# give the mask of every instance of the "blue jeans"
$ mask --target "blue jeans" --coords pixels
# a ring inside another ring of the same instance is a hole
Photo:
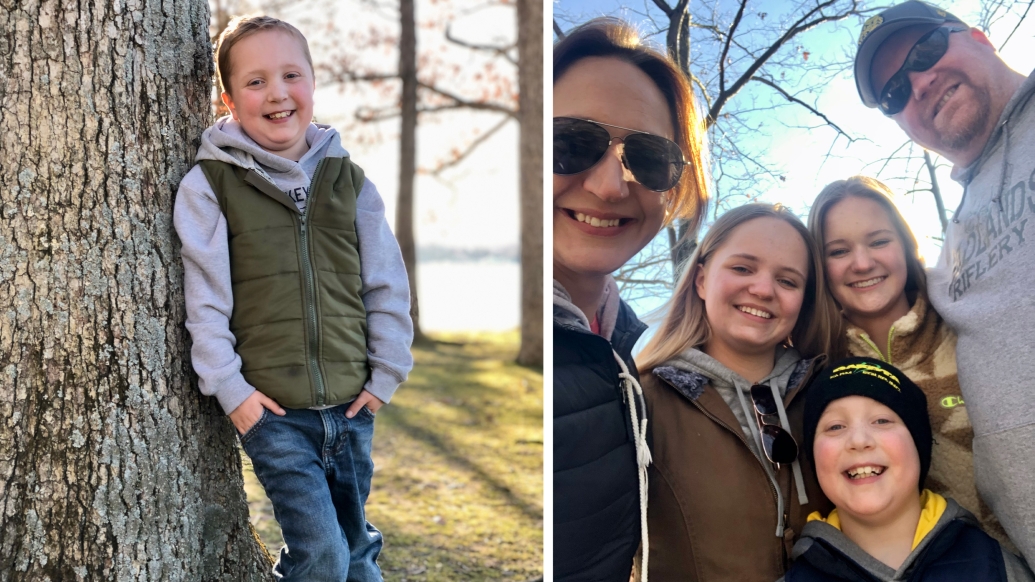
[[[265,410],[259,420],[240,439],[253,464],[255,473],[272,503],[276,519],[281,526],[285,544],[274,567],[274,575],[280,581],[382,582],[383,578],[376,561],[383,544],[380,532],[366,521],[364,506],[368,496],[373,469],[371,446],[374,429],[374,415],[365,407],[351,419],[344,417],[348,404],[324,410],[286,409],[286,415],[282,417]]]

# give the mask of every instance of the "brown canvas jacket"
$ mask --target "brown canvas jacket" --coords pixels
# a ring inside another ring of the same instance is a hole
[[[798,453],[809,503],[800,507],[790,465],[782,465],[776,475],[785,499],[785,536],[777,538],[777,496],[760,461],[749,448],[739,422],[719,393],[698,375],[660,366],[642,378],[652,437],[648,517],[649,545],[649,580],[705,582],[715,581],[772,582],[783,575],[788,565],[791,546],[812,511],[828,512],[833,508],[818,486],[810,458]],[[801,377],[788,391],[784,403],[794,438],[801,444],[805,389],[826,360],[823,356],[801,362],[794,375]]]

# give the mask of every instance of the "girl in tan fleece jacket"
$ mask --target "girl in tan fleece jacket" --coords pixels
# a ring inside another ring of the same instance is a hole
[[[957,379],[955,350],[957,336],[927,302],[926,280],[914,235],[892,202],[889,188],[873,178],[858,176],[828,184],[812,204],[808,227],[821,247],[829,297],[844,316],[834,326],[831,357],[860,356],[876,358],[898,367],[926,393],[934,440],[932,463],[925,487],[944,496],[952,497],[977,517],[984,529],[1012,551],[1016,551],[990,509],[978,496],[974,482],[972,448],[973,432]]]

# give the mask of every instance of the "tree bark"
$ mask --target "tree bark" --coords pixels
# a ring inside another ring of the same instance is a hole
[[[521,243],[521,343],[517,363],[542,366],[543,359],[543,175],[543,4],[538,0],[517,0],[518,19],[520,146],[520,221]]]
[[[419,312],[417,278],[417,263],[413,213],[416,166],[417,86],[415,9],[413,0],[400,0],[400,21],[401,25],[399,75],[402,82],[401,105],[400,165],[399,190],[396,207],[396,223],[395,234],[400,247],[408,277],[411,299],[411,314],[414,330],[414,343],[424,343],[426,339],[419,325]]]
[[[210,122],[211,63],[208,8],[203,0],[141,0],[89,2],[0,0],[0,297],[0,581],[180,581],[271,580],[269,559],[249,526],[235,434],[214,400],[200,397],[190,366],[180,260],[171,220],[174,190],[190,165],[202,131]]]

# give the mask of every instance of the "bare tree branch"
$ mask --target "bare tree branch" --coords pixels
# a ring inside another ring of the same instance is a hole
[[[721,95],[726,92],[725,75],[730,44],[746,8],[747,0],[741,0],[738,10],[728,30],[723,48],[718,61],[719,79],[719,90]]]
[[[825,123],[831,127],[839,134],[845,137],[851,143],[857,139],[848,134],[824,114],[811,105],[792,95],[782,88],[770,80],[759,76],[754,76],[750,79],[757,81],[770,87],[779,93],[789,101],[797,104],[803,107],[816,116],[822,119]]]
[[[1028,2],[1028,4],[1024,12],[1010,33],[1006,38],[1001,44],[997,50],[1002,51],[1003,47],[1007,44],[1014,34],[1020,27],[1025,20],[1028,14],[1031,9],[1033,4],[1035,4],[1035,0],[1033,0]]]
[[[466,99],[454,93],[422,81],[418,81],[419,87],[453,101],[453,105],[433,107],[426,108],[421,110],[427,112],[463,108],[492,111],[503,113],[513,118],[517,118],[518,112],[514,109],[496,103],[482,102]]]
[[[709,127],[714,124],[720,112],[725,105],[775,53],[797,35],[809,30],[822,23],[838,21],[859,13],[856,2],[853,1],[851,9],[829,16],[823,15],[823,9],[833,6],[837,0],[827,0],[820,3],[800,18],[766,49],[728,89],[723,88],[709,110],[707,121]]]
[[[566,36],[562,31],[556,19],[553,19],[553,30],[559,39],[563,38]]]
[[[481,45],[468,42],[453,36],[451,30],[451,25],[447,25],[445,33],[445,38],[454,44],[469,49],[490,52],[505,59],[512,64],[517,65],[517,59],[509,53],[516,48],[516,42],[508,46]]]
[[[485,133],[481,135],[473,141],[461,152],[448,161],[441,163],[438,167],[431,171],[431,175],[440,176],[442,172],[459,164],[466,158],[479,146],[495,134],[506,125],[510,121],[514,118],[509,116],[504,116],[500,121]]]

